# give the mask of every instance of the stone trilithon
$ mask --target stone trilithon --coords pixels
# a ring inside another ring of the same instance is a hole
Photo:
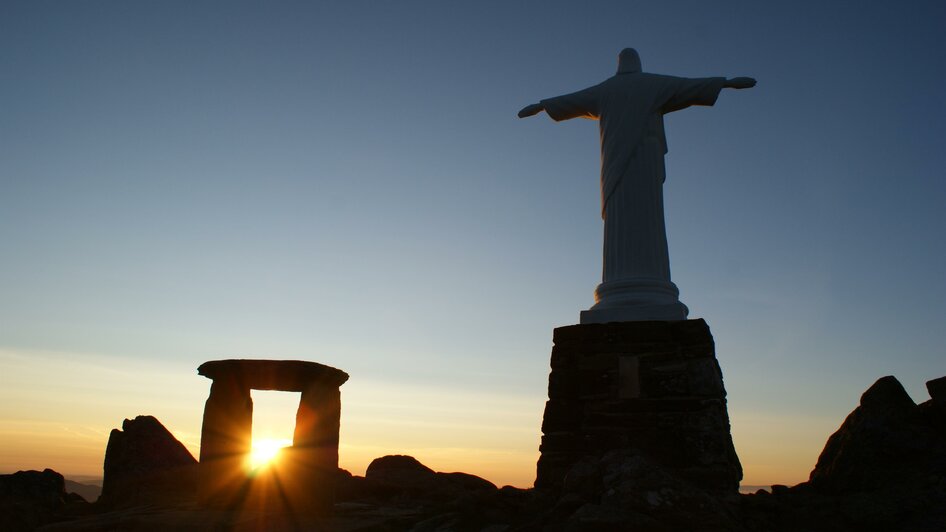
[[[199,491],[201,503],[210,506],[233,507],[248,503],[251,497],[289,506],[280,510],[307,514],[326,515],[332,512],[338,464],[338,449],[341,405],[339,387],[349,378],[345,372],[325,365],[302,361],[242,360],[220,360],[203,363],[197,372],[213,380],[210,395],[206,402],[202,427],[199,469]],[[251,445],[253,404],[250,394],[251,389],[301,392],[292,446],[285,450],[275,470],[260,478],[253,478],[245,468]]]

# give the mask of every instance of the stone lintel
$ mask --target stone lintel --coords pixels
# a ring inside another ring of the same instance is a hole
[[[201,436],[201,455],[199,465],[199,491],[202,504],[209,506],[231,507],[242,504],[253,506],[261,501],[284,505],[283,512],[329,515],[333,507],[335,479],[337,475],[341,401],[339,387],[349,378],[348,374],[335,368],[308,361],[231,359],[206,362],[198,368],[198,373],[213,380],[205,408]],[[264,473],[257,472],[255,477],[245,470],[245,460],[252,447],[252,389],[302,392],[296,418],[293,445],[284,451],[281,460]]]
[[[313,362],[294,360],[263,360],[230,359],[205,362],[198,369],[197,373],[213,380],[224,379],[233,379],[246,389],[304,392],[316,383],[329,387],[339,387],[348,380],[349,375],[343,371],[329,366]]]

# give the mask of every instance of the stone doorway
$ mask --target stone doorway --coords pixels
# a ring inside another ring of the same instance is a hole
[[[268,390],[251,390],[251,398],[253,402],[252,437],[252,446],[250,458],[247,465],[250,474],[264,473],[266,469],[275,465],[279,458],[281,449],[292,445],[296,418],[296,412],[302,396],[299,392],[288,392]]]
[[[198,367],[198,373],[214,380],[205,407],[202,429],[199,471],[199,491],[201,503],[208,506],[236,507],[251,503],[277,502],[291,512],[325,515],[331,513],[334,497],[334,487],[338,464],[338,442],[340,423],[340,386],[349,378],[345,372],[322,364],[304,361],[242,360],[230,359],[207,362]],[[262,479],[247,476],[245,464],[252,447],[253,403],[250,390],[266,390],[301,392],[291,446],[286,448],[280,465]]]

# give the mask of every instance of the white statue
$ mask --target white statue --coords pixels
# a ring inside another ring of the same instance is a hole
[[[604,225],[603,280],[595,291],[595,305],[581,313],[581,323],[600,323],[620,321],[685,320],[689,310],[679,299],[679,291],[671,280],[663,209],[664,155],[667,151],[662,115],[694,105],[714,105],[721,88],[749,89],[757,83],[753,78],[685,78],[643,73],[638,52],[628,47],[620,53],[617,74],[597,85],[577,92],[543,100],[525,107],[517,114],[521,119],[544,111],[556,121],[579,117],[599,120],[601,144],[601,196]]]

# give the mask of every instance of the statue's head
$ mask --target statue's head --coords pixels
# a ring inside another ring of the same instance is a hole
[[[620,53],[617,73],[620,74],[626,73],[641,72],[642,68],[639,54],[634,48],[625,48]]]

